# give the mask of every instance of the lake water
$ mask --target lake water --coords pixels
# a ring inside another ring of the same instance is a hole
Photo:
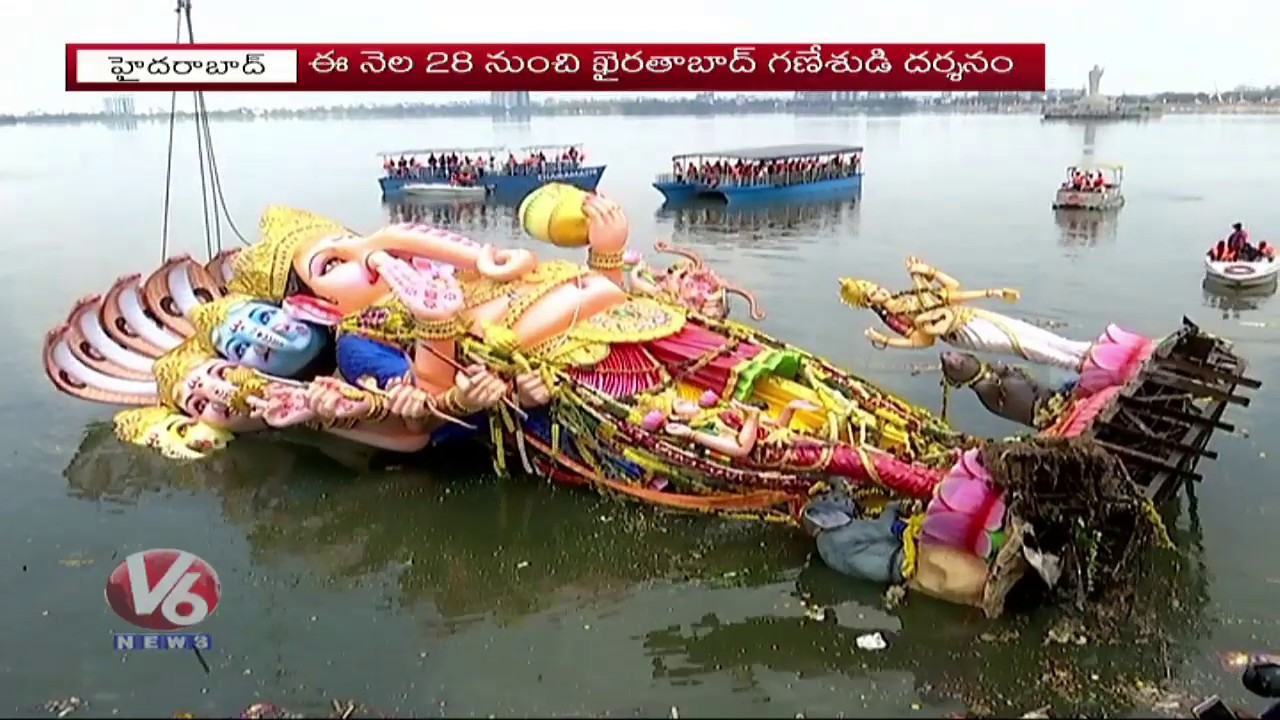
[[[1165,641],[1141,646],[1042,646],[1048,613],[988,623],[974,612],[916,596],[892,613],[881,609],[881,589],[835,575],[809,558],[810,543],[789,530],[668,516],[529,480],[497,480],[483,458],[431,458],[412,468],[360,473],[310,449],[268,438],[243,438],[208,463],[181,467],[115,441],[105,423],[114,409],[62,397],[43,377],[40,340],[82,294],[102,291],[121,273],[151,270],[159,261],[167,127],[17,127],[0,130],[0,211],[9,253],[0,268],[0,307],[10,331],[0,358],[0,459],[8,493],[0,508],[0,539],[9,560],[0,569],[0,713],[20,713],[51,698],[75,695],[91,704],[80,714],[229,715],[260,698],[311,714],[326,714],[332,698],[356,698],[385,713],[472,715],[712,715],[936,715],[968,707],[1015,715],[1051,702],[1060,713],[1074,701],[1120,714],[1143,706],[1090,688],[1160,683],[1247,702],[1235,676],[1218,666],[1217,651],[1280,651],[1280,575],[1272,545],[1280,498],[1275,479],[1280,359],[1275,300],[1215,297],[1202,289],[1201,252],[1241,220],[1261,239],[1280,231],[1275,172],[1280,165],[1280,120],[1257,117],[1169,117],[1157,122],[1088,128],[1017,116],[866,118],[748,116],[703,118],[558,118],[519,123],[466,120],[223,122],[212,127],[230,215],[247,232],[267,203],[293,203],[371,230],[389,218],[378,197],[376,151],[397,147],[586,142],[588,160],[609,164],[600,189],[625,205],[640,249],[663,237],[698,249],[725,275],[757,292],[768,314],[764,328],[935,408],[940,398],[936,371],[912,374],[911,365],[936,363],[935,351],[874,351],[861,334],[874,318],[839,304],[835,277],[857,274],[901,285],[904,255],[917,254],[974,287],[1013,286],[1024,291],[1013,315],[1066,322],[1063,334],[1090,339],[1109,321],[1155,335],[1175,330],[1183,315],[1235,340],[1264,386],[1251,407],[1226,417],[1250,433],[1215,438],[1221,459],[1204,464],[1197,511],[1174,508],[1179,557],[1151,560],[1169,596]],[[864,195],[859,202],[737,214],[708,210],[664,214],[649,181],[680,151],[791,142],[852,142],[866,145]],[[191,550],[218,569],[225,589],[218,611],[202,626],[215,636],[210,675],[183,653],[114,653],[108,633],[126,630],[102,601],[105,577],[131,551],[169,545]],[[1048,205],[1065,168],[1086,153],[1126,164],[1127,207],[1101,224],[1057,217]],[[205,253],[193,124],[178,125],[171,252]],[[483,240],[523,245],[509,210],[463,211],[447,208],[412,212]],[[1000,435],[1015,431],[965,395],[952,403],[952,421],[969,431]],[[890,647],[878,653],[857,649],[856,636],[884,630]],[[825,623],[806,618],[802,597],[834,609]]]

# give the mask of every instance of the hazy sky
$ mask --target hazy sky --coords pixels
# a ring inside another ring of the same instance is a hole
[[[1107,93],[1228,89],[1237,85],[1280,84],[1280,45],[1273,36],[1280,23],[1280,7],[1266,0],[1093,0],[881,0],[614,0],[596,3],[537,0],[193,0],[196,40],[208,42],[514,42],[553,41],[781,42],[1047,42],[1050,87],[1081,86],[1094,62],[1107,68],[1102,88]],[[173,0],[0,0],[0,112],[100,109],[101,95],[64,92],[64,42],[171,42],[176,25]],[[222,93],[209,96],[210,106],[294,106],[423,98],[425,94],[347,94]],[[138,94],[139,109],[167,104],[167,96]],[[468,94],[438,95],[437,100],[466,99]]]

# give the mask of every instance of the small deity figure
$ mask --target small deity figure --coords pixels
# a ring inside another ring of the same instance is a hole
[[[737,285],[727,282],[707,266],[699,255],[691,250],[680,248],[661,240],[654,245],[656,251],[682,256],[665,271],[657,272],[645,263],[638,252],[628,252],[624,259],[629,268],[627,273],[632,291],[687,307],[694,312],[716,320],[725,320],[730,314],[727,294],[738,294],[747,301],[752,319],[762,320],[765,316],[753,294]]]
[[[698,404],[679,399],[669,402],[669,412],[660,406],[648,411],[640,425],[647,430],[688,441],[750,467],[767,470],[785,470],[844,477],[885,487],[895,493],[918,498],[929,497],[942,476],[940,471],[902,461],[878,449],[825,441],[791,431],[789,427],[797,412],[812,412],[822,408],[802,399],[791,400],[775,418],[765,414],[764,402],[748,403],[732,401],[726,405],[709,393]]]
[[[1103,364],[1123,377],[1131,376],[1136,363],[1150,352],[1152,343],[1147,338],[1112,327],[1096,342],[1075,341],[1031,324],[999,313],[966,305],[971,299],[1000,298],[1009,303],[1020,299],[1020,292],[1010,288],[975,290],[962,290],[959,281],[914,257],[908,257],[907,267],[913,281],[913,289],[894,293],[871,281],[849,278],[840,279],[841,300],[849,306],[872,309],[899,337],[891,337],[873,328],[866,330],[866,335],[876,348],[928,348],[940,339],[958,349],[1015,355],[1031,362],[1081,372],[1094,349],[1105,343],[1112,346],[1106,353],[1122,355],[1118,363],[1111,357]]]

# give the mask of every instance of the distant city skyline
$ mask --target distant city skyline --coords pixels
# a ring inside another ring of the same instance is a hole
[[[1150,94],[1164,91],[1207,92],[1234,87],[1280,85],[1280,46],[1269,35],[1280,19],[1278,7],[1253,0],[1219,0],[1213,4],[1186,0],[1084,0],[1055,4],[1008,0],[913,0],[903,3],[868,4],[837,0],[741,0],[731,5],[700,0],[666,0],[577,7],[562,13],[555,6],[518,0],[439,4],[405,3],[375,11],[372,5],[323,0],[194,0],[195,39],[204,42],[735,42],[1046,42],[1049,87],[1080,87],[1094,63],[1106,67],[1102,90],[1109,94]],[[6,0],[5,22],[0,23],[0,61],[7,70],[0,113],[96,111],[102,107],[103,93],[65,93],[65,42],[170,42],[175,32],[174,0],[56,0]],[[483,99],[487,93],[213,93],[207,98],[211,109],[243,107],[281,108],[414,101],[444,102]],[[137,95],[139,110],[166,103],[167,95]],[[622,93],[593,93],[604,98]]]

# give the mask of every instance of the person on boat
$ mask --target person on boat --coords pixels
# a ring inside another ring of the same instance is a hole
[[[1275,257],[1275,247],[1266,241],[1261,241],[1257,247],[1259,260],[1273,261]]]
[[[384,159],[383,168],[387,175],[393,175],[394,171],[394,163],[390,157]]]
[[[1228,237],[1226,241],[1228,247],[1234,254],[1239,255],[1243,254],[1244,249],[1249,245],[1248,237],[1248,232],[1243,229],[1242,223],[1237,222],[1232,225],[1233,232]]]
[[[1224,262],[1228,261],[1228,248],[1225,240],[1219,240],[1207,253],[1209,260],[1213,262]]]

